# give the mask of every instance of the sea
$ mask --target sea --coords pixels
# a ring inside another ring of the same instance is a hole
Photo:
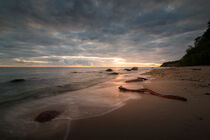
[[[15,68],[11,68],[1,67],[0,72],[0,135],[3,140],[18,139],[24,140],[25,139],[60,139],[65,140],[69,139],[70,135],[71,122],[74,120],[83,119],[98,116],[111,112],[125,105],[126,101],[132,99],[140,99],[141,97],[135,94],[130,94],[120,93],[118,89],[119,85],[126,85],[125,80],[128,79],[134,78],[141,73],[149,70],[152,68],[140,68],[136,71],[127,71],[122,68],[112,68],[113,72],[107,72],[105,68],[86,67],[76,68],[31,68],[27,67]],[[49,122],[42,124],[35,121],[36,116],[43,112],[43,111],[54,110],[60,111],[63,113],[59,117]],[[13,82],[18,79],[23,79],[25,80]],[[111,74],[116,71],[119,75]]]
[[[84,88],[86,88],[113,78],[113,76],[109,76],[104,70],[104,68],[27,68],[29,67],[23,68],[6,68],[2,67],[4,68],[0,68],[0,104],[11,103],[22,100],[41,98],[54,95],[61,94],[68,91],[78,90]],[[24,82],[11,82],[16,79],[24,79]]]

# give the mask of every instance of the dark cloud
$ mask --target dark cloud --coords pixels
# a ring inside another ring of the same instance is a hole
[[[0,0],[0,65],[7,64],[17,64],[21,63],[32,64],[52,64],[57,65],[61,64],[68,65],[94,65],[113,64],[118,60],[113,58],[119,58],[125,63],[135,62],[136,63],[161,63],[168,60],[178,59],[184,54],[185,50],[195,37],[199,35],[205,30],[207,22],[210,18],[209,0],[202,0],[198,1],[194,0],[129,0],[14,0]],[[72,59],[66,58],[63,56],[82,56],[82,58]],[[92,59],[87,57],[97,57],[98,60]]]

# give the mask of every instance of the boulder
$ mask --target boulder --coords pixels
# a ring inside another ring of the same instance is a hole
[[[132,68],[130,69],[132,70],[138,70],[138,67],[134,67]]]
[[[26,80],[24,79],[15,79],[10,81],[12,83],[24,82]]]
[[[131,69],[126,69],[128,68],[124,69],[126,71],[131,71]]]
[[[120,73],[114,72],[109,74],[113,75],[118,75]]]
[[[108,69],[105,71],[109,72],[114,71],[112,69]]]
[[[61,114],[61,112],[53,110],[49,110],[51,111],[46,111],[42,112],[34,119],[36,122],[43,123],[50,121],[55,118]]]
[[[201,68],[194,68],[191,70],[201,70]]]
[[[79,73],[77,72],[71,72],[74,73]]]
[[[147,80],[148,80],[148,79],[141,77],[136,78],[138,79],[134,79],[125,81],[126,83],[133,82],[141,82]]]

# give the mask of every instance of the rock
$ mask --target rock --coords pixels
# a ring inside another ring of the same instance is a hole
[[[191,70],[201,70],[201,68],[194,68]]]
[[[210,95],[210,93],[205,93],[205,95]]]
[[[138,67],[134,67],[132,68],[130,69],[132,70],[138,70]]]
[[[199,85],[200,87],[204,87],[204,88],[209,86],[205,85]]]
[[[203,117],[199,117],[201,116],[197,117],[198,120],[203,120]]]
[[[148,80],[148,79],[141,77],[136,78],[138,79],[134,79],[125,81],[126,83],[133,82],[141,82],[147,80]]]
[[[10,81],[11,83],[24,82],[26,80],[24,79],[15,79]]]
[[[118,75],[120,73],[114,72],[109,74],[113,75]]]
[[[52,111],[45,111],[39,114],[35,119],[36,122],[42,123],[50,121],[55,118],[61,114],[62,113],[54,110],[50,110]]]
[[[79,73],[77,72],[71,72],[74,73]]]
[[[108,69],[105,71],[114,71],[112,69]]]
[[[131,69],[126,69],[128,68],[124,69],[124,70],[129,71],[131,71]]]

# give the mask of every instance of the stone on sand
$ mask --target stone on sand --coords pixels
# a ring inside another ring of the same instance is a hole
[[[36,122],[42,123],[50,121],[55,118],[61,114],[61,112],[53,110],[49,110],[51,111],[45,111],[40,113],[35,119]]]

